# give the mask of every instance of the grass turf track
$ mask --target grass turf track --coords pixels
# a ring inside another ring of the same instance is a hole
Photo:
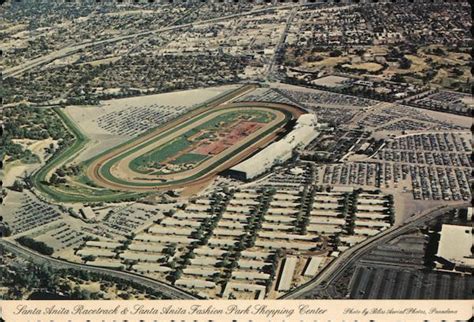
[[[115,192],[108,190],[96,192],[96,194],[89,194],[86,196],[82,196],[79,194],[74,194],[66,193],[50,185],[46,182],[46,178],[51,171],[70,160],[72,158],[83,149],[89,140],[71,120],[67,116],[60,108],[53,108],[65,125],[68,130],[75,138],[74,143],[48,160],[45,165],[32,176],[32,182],[34,187],[39,190],[39,192],[47,195],[60,202],[89,201],[115,201],[113,200],[139,196],[141,194],[131,193]]]
[[[209,156],[200,154],[192,153],[187,153],[180,156],[173,161],[172,162],[173,164],[192,163],[197,163],[202,161],[208,158],[208,157]]]
[[[229,110],[228,112],[218,115],[204,123],[189,130],[182,135],[161,145],[153,150],[142,155],[132,160],[129,165],[129,168],[135,172],[145,174],[155,171],[152,169],[143,168],[150,162],[155,162],[159,163],[177,154],[193,144],[186,139],[192,136],[203,130],[213,131],[220,128],[221,129],[226,125],[232,123],[240,117],[247,117],[247,119],[245,120],[262,123],[269,123],[275,116],[270,112],[264,112],[257,110],[235,110],[237,111]],[[193,122],[215,112],[216,111],[210,111],[202,115],[193,119],[179,127],[180,128],[191,122]],[[202,157],[191,158],[196,164],[208,157],[207,155],[200,156]],[[152,143],[165,136],[161,135],[153,140],[148,142]],[[143,148],[146,144],[142,144],[139,148]],[[175,162],[178,163],[187,162],[183,159],[185,161]],[[137,150],[136,148],[132,152]]]
[[[204,176],[208,173],[213,171],[218,165],[214,164],[184,179],[176,180],[172,182],[135,182],[128,180],[124,180],[116,177],[110,172],[113,165],[125,157],[124,154],[128,155],[138,151],[145,145],[149,145],[149,141],[142,144],[140,144],[131,150],[127,149],[98,162],[96,161],[96,165],[93,171],[96,181],[101,181],[101,185],[109,185],[114,187],[114,189],[119,189],[135,191],[146,190],[154,190],[158,188],[172,188],[181,185],[190,183]],[[268,136],[284,125],[295,113],[296,108],[285,104],[259,103],[241,103],[243,104],[227,105],[226,108],[234,107],[238,108],[252,106],[256,107],[277,109],[284,113],[286,118],[282,121],[268,129],[252,140],[241,146],[231,154],[218,161],[219,165],[228,161],[237,156],[243,151],[250,147],[258,141]],[[181,122],[178,127],[173,127],[164,131],[164,134],[159,134],[150,141],[155,141],[185,125]],[[205,115],[199,114],[184,123],[194,122]]]
[[[142,173],[148,173],[154,170],[142,170],[142,167],[151,161],[158,162],[156,163],[162,162],[171,156],[174,155],[190,146],[190,144],[185,138],[181,136],[170,142],[168,142],[157,149],[142,156],[133,160],[130,164],[130,168],[137,172]]]
[[[50,172],[69,161],[83,149],[89,140],[61,109],[57,107],[53,109],[61,119],[70,133],[74,136],[75,140],[73,144],[54,155],[47,161],[45,165],[32,175],[32,185],[42,194],[60,202],[90,202],[88,201],[98,202],[102,201],[107,202],[124,200],[145,195],[144,193],[137,194],[128,192],[126,193],[104,189],[98,192],[94,188],[95,192],[82,194],[82,192],[72,191],[66,187],[61,187],[69,191],[65,191],[51,186],[46,182],[46,178]],[[254,85],[245,85],[236,89],[232,89],[224,92],[206,101],[192,110],[215,106],[224,103],[230,99],[236,97],[252,90],[257,87]],[[156,129],[150,129],[143,134],[152,133]],[[86,167],[93,159],[83,163]],[[126,142],[119,145],[119,147],[128,143]],[[106,151],[101,154],[108,153]]]

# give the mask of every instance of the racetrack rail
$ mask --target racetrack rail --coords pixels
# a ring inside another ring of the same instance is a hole
[[[92,160],[86,171],[86,175],[93,181],[99,185],[110,189],[136,192],[153,191],[160,189],[172,189],[188,187],[192,185],[199,185],[210,179],[218,173],[224,171],[250,155],[258,148],[269,143],[269,138],[273,138],[275,133],[283,127],[291,118],[296,118],[303,113],[298,107],[279,103],[244,102],[242,103],[226,103],[219,105],[208,106],[195,110],[160,127],[151,132],[108,151]],[[137,157],[141,148],[146,151],[150,150],[148,146],[154,144],[158,137],[162,145],[167,137],[169,141],[176,136],[182,134],[184,123],[189,129],[195,123],[191,122],[205,113],[211,112],[216,113],[233,109],[252,109],[250,108],[272,110],[277,112],[277,120],[253,137],[252,135],[208,160],[194,169],[179,174],[174,174],[174,180],[164,181],[165,175],[157,176],[139,174],[128,168],[132,158],[128,155],[132,153]],[[141,179],[133,179],[138,176]]]

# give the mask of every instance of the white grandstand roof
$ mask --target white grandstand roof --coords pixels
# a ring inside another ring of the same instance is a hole
[[[247,179],[250,179],[264,172],[269,169],[275,164],[288,160],[292,155],[293,150],[299,145],[305,146],[311,142],[318,134],[314,126],[317,122],[317,117],[313,114],[305,114],[300,116],[294,129],[286,136],[281,140],[270,145],[252,157],[231,168],[231,170],[242,172],[246,174]]]

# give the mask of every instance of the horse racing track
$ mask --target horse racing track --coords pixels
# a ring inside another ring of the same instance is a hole
[[[187,187],[201,184],[209,180],[218,173],[231,167],[274,139],[276,133],[290,120],[298,117],[302,112],[294,106],[277,103],[245,102],[243,103],[230,103],[194,110],[166,124],[101,154],[88,162],[86,175],[99,186],[115,190],[132,191],[138,192]]]

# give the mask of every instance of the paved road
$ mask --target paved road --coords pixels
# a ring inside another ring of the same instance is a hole
[[[160,32],[166,32],[201,25],[223,21],[234,18],[251,15],[276,9],[293,8],[293,7],[315,5],[319,3],[315,3],[311,4],[294,4],[283,6],[274,6],[261,9],[244,12],[206,20],[193,23],[188,23],[179,25],[163,27],[158,29],[135,33],[97,41],[89,41],[73,46],[64,48],[34,59],[17,66],[4,70],[3,75],[5,77],[18,76],[31,69],[51,62],[55,60],[69,56],[78,52],[86,48],[107,43],[112,43],[133,38],[154,34]]]
[[[347,269],[368,252],[376,247],[393,239],[398,236],[405,234],[415,227],[444,214],[448,211],[460,207],[468,207],[469,203],[460,203],[455,205],[441,206],[412,217],[403,226],[395,226],[386,230],[378,235],[368,239],[342,253],[342,254],[322,270],[317,276],[307,283],[280,297],[282,299],[293,299],[302,298],[306,295],[308,295],[317,288],[325,291],[331,283],[339,278],[343,273]]]
[[[69,262],[42,255],[15,243],[15,242],[5,239],[0,239],[0,244],[7,250],[36,264],[46,264],[58,269],[74,269],[103,274],[139,284],[153,289],[162,293],[166,296],[172,299],[179,299],[188,300],[199,299],[198,297],[167,284],[142,276],[124,271],[120,271],[98,267]]]
[[[281,57],[284,44],[287,37],[288,32],[292,22],[297,12],[296,9],[298,8],[293,8],[288,17],[286,22],[285,27],[275,48],[275,52],[269,65],[267,73],[267,77],[266,77],[268,81],[273,81],[274,77],[275,79],[274,70],[276,61]]]

